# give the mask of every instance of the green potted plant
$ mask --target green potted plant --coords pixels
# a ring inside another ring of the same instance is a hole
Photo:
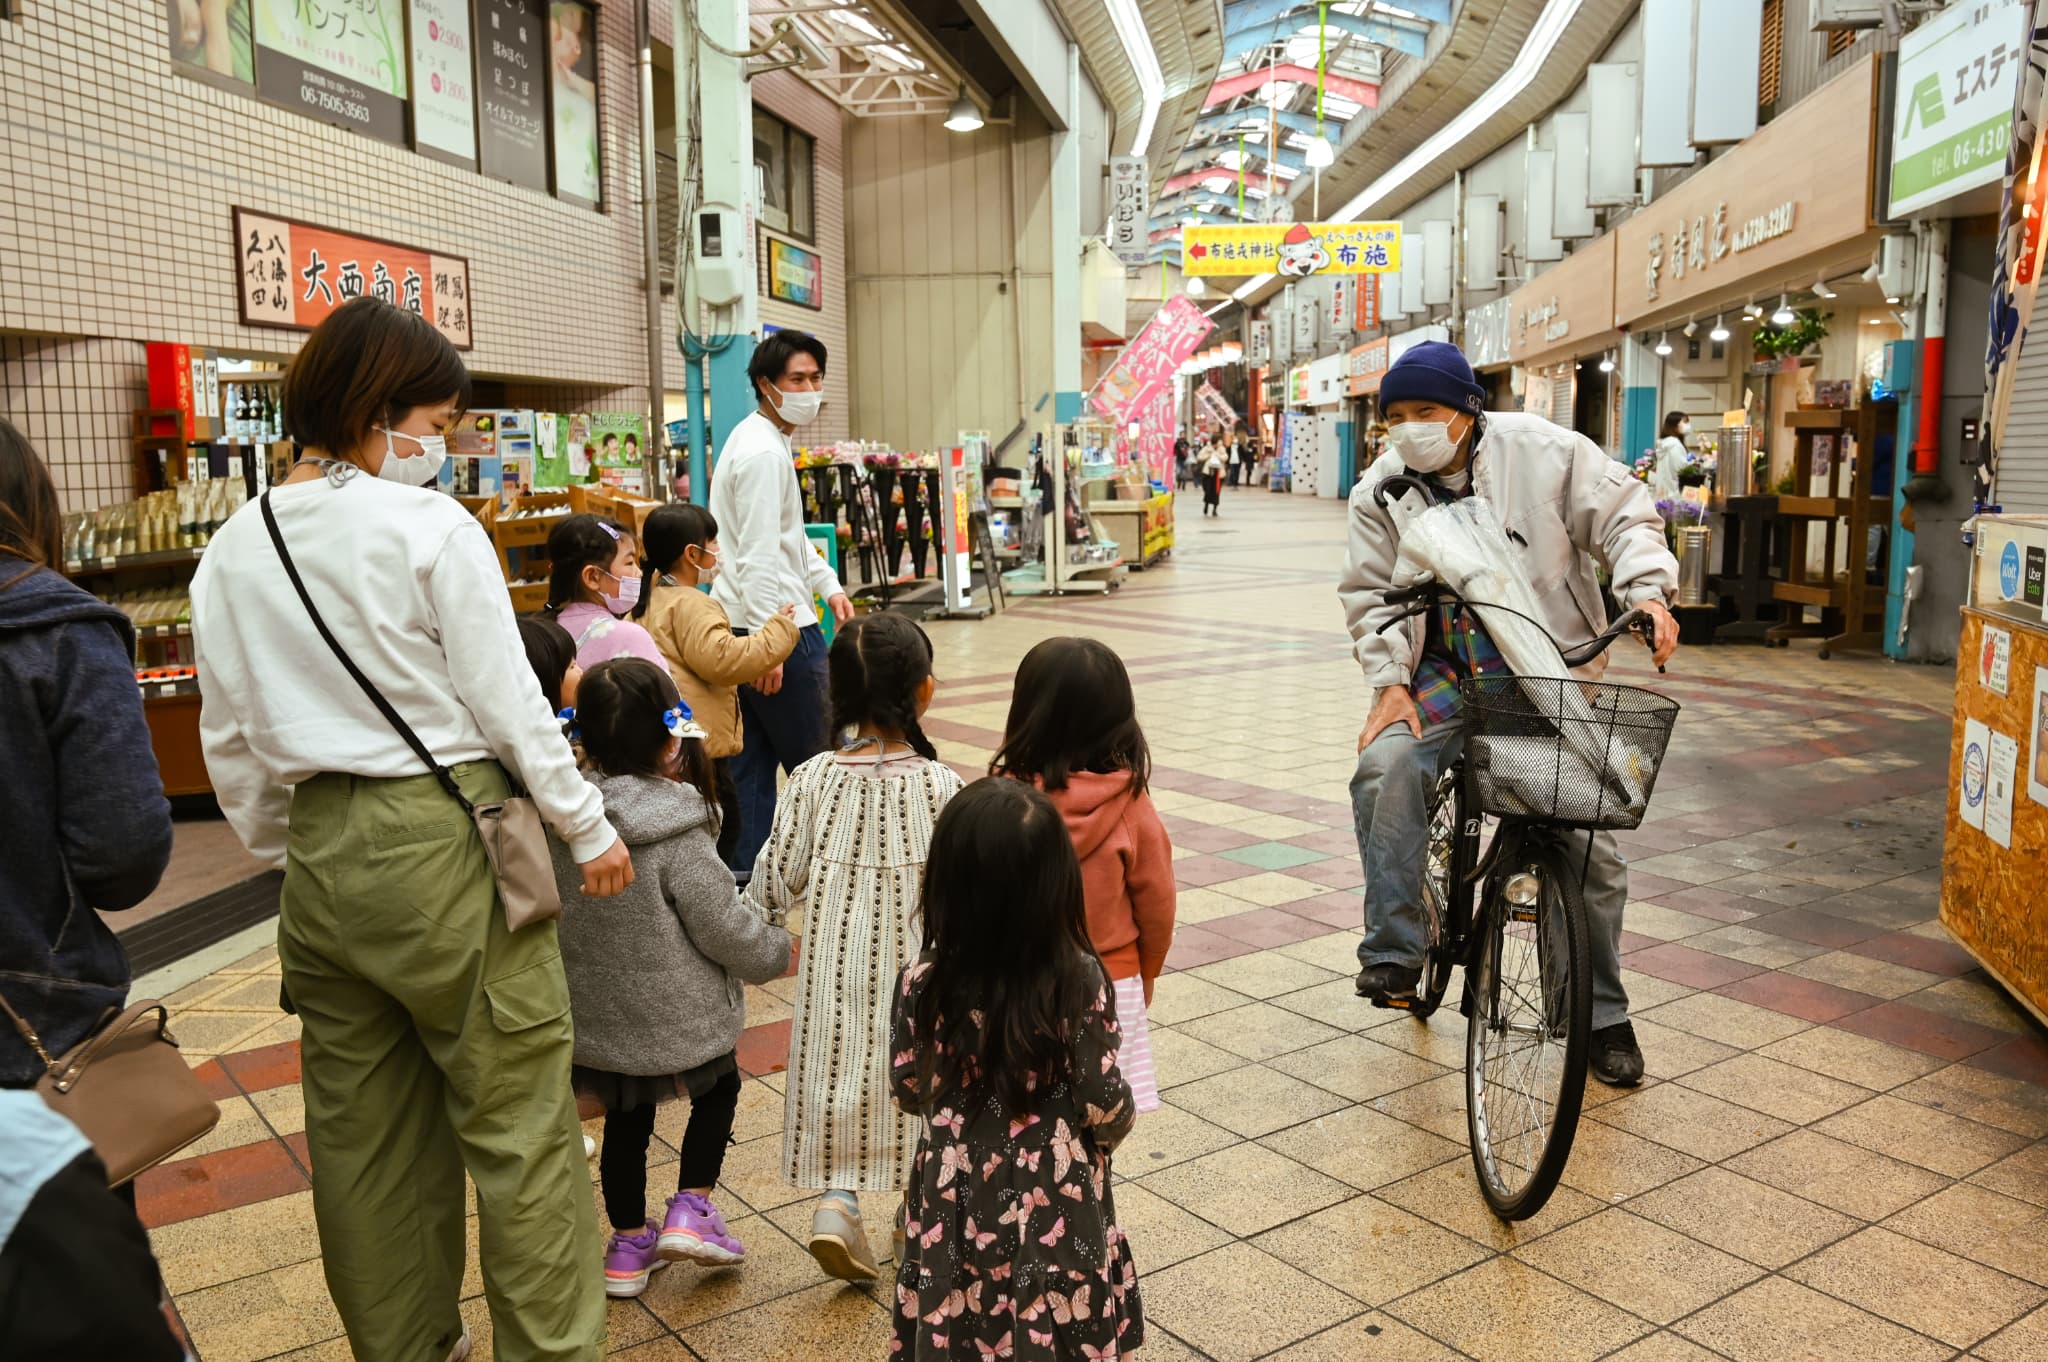
[[[1793,323],[1783,326],[1770,323],[1759,324],[1752,337],[1753,352],[1758,360],[1775,360],[1804,354],[1827,337],[1829,315],[1812,308],[1797,309]]]

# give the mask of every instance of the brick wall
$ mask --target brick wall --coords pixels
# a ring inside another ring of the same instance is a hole
[[[595,406],[645,407],[645,336],[632,9],[614,0],[599,7],[599,73],[606,207],[600,213],[450,166],[178,73],[166,52],[163,0],[15,0],[16,20],[0,22],[0,410],[21,425],[56,468],[69,510],[129,496],[128,411],[144,403],[142,341],[177,340],[250,356],[288,356],[300,343],[296,334],[238,324],[230,210],[234,205],[469,257],[474,310],[473,371],[514,384],[515,393],[578,393]],[[820,220],[825,223],[825,137],[820,135]]]
[[[830,358],[826,388],[827,404],[816,423],[801,437],[821,443],[851,437],[851,386],[864,358],[871,373],[878,357],[854,357],[848,350],[843,126],[846,116],[835,103],[788,71],[778,71],[756,78],[751,84],[753,103],[814,138],[814,241],[791,238],[794,243],[823,257],[823,310],[815,310],[770,298],[765,241],[760,246],[761,268],[758,284],[761,320],[766,324],[811,332],[826,344]]]

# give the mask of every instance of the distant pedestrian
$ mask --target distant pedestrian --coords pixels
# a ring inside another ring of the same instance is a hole
[[[1203,511],[1206,516],[1220,515],[1220,499],[1227,462],[1227,457],[1220,442],[1213,437],[1202,451],[1201,472],[1203,492]]]

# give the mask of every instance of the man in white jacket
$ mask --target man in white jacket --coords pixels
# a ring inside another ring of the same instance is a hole
[[[1386,604],[1403,530],[1425,506],[1413,491],[1378,507],[1372,492],[1388,476],[1406,471],[1426,478],[1440,501],[1476,495],[1486,498],[1516,545],[1551,634],[1564,649],[1591,640],[1607,623],[1594,561],[1605,564],[1622,605],[1643,607],[1655,620],[1655,654],[1660,665],[1677,649],[1677,627],[1668,609],[1678,572],[1649,490],[1586,438],[1531,415],[1483,412],[1483,392],[1463,354],[1449,344],[1428,341],[1405,352],[1384,377],[1378,400],[1388,428],[1386,451],[1351,493],[1348,564],[1338,592],[1372,699],[1351,787],[1357,838],[1367,880],[1357,992],[1383,1006],[1415,995],[1426,939],[1421,895],[1429,792],[1464,740],[1456,681],[1465,673],[1507,670],[1482,630],[1451,640],[1447,607],[1377,632],[1405,607]],[[1592,1071],[1604,1082],[1622,1087],[1639,1082],[1644,1068],[1620,978],[1619,943],[1627,876],[1612,833],[1593,832],[1584,893],[1592,945]],[[1582,673],[1596,677],[1605,661],[1595,660]]]
[[[759,407],[734,427],[721,447],[712,475],[709,505],[722,541],[721,569],[710,588],[737,635],[759,630],[770,617],[793,605],[800,642],[789,660],[739,694],[744,747],[731,766],[742,812],[733,869],[745,877],[770,833],[777,797],[777,767],[789,772],[827,748],[826,646],[813,599],[823,601],[841,625],[853,616],[852,605],[832,568],[809,544],[792,455],[792,435],[815,420],[821,407],[827,350],[821,341],[802,332],[778,331],[762,340],[748,366]]]

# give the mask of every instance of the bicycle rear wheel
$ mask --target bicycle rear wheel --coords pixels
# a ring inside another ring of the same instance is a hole
[[[1456,876],[1455,853],[1463,816],[1459,766],[1455,763],[1441,774],[1430,796],[1422,893],[1428,940],[1414,1002],[1407,1008],[1417,1020],[1426,1020],[1441,1004],[1448,987],[1453,962],[1447,941]]]
[[[1477,921],[1479,935],[1467,1036],[1468,1131],[1475,1169],[1487,1200],[1500,1218],[1517,1221],[1537,1214],[1553,1192],[1568,1158],[1580,1112],[1588,1057],[1591,1010],[1588,925],[1576,868],[1560,847],[1550,846],[1532,857],[1517,857],[1489,880]]]

